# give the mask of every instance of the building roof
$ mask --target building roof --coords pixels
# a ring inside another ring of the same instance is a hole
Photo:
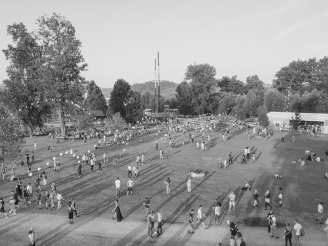
[[[318,113],[300,113],[301,119],[301,121],[305,121],[322,122],[328,119],[328,114]],[[293,112],[269,112],[268,115],[269,118],[283,119],[286,120],[292,120],[292,116],[293,118],[295,117],[295,113]]]
[[[95,117],[105,117],[105,115],[102,110],[90,110],[89,112]]]

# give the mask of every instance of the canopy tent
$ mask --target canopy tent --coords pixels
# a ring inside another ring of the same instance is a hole
[[[301,122],[310,123],[316,122],[321,124],[323,126],[322,129],[322,133],[328,133],[328,114],[318,113],[300,113]],[[290,124],[290,121],[294,119],[295,117],[295,113],[291,112],[269,112],[267,115],[271,124],[281,123]]]

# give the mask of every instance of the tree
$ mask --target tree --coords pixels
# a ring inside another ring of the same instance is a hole
[[[89,82],[86,87],[87,91],[87,97],[84,102],[84,105],[87,107],[91,110],[101,110],[105,114],[107,110],[107,104],[104,96],[100,88],[96,85],[94,81],[93,80]]]
[[[244,109],[246,114],[250,116],[254,116],[257,115],[257,110],[259,106],[263,105],[264,97],[264,90],[256,89],[251,89],[253,90],[249,90],[246,96],[245,100]]]
[[[76,124],[77,129],[80,130],[85,130],[91,128],[94,124],[94,118],[92,114],[86,110],[81,108],[77,108],[79,109],[71,110],[72,113],[68,116],[73,119]]]
[[[213,93],[215,93],[216,80],[215,77],[216,73],[216,69],[212,66],[208,64],[195,64],[193,65],[189,65],[185,74],[184,80],[189,83],[191,91],[192,99],[191,101],[195,111],[200,114],[208,113],[211,101],[211,97]]]
[[[8,78],[3,81],[6,86],[4,90],[2,91],[0,99],[4,105],[13,112],[15,112],[25,125],[33,132],[36,127],[42,127],[45,121],[46,117],[50,115],[51,111],[51,107],[46,101],[42,73],[42,67],[44,63],[42,52],[43,48],[38,43],[36,36],[32,33],[28,32],[23,23],[16,24],[16,23],[7,27],[7,33],[12,37],[13,45],[8,45],[8,48],[3,51],[6,57],[6,59],[10,61],[7,71]]]
[[[126,114],[125,118],[126,122],[131,123],[137,123],[137,122],[142,120],[143,114],[143,110],[145,109],[142,104],[141,96],[140,92],[134,91],[130,91],[129,95],[129,99],[126,105]]]
[[[141,100],[142,106],[146,109],[151,109],[154,113],[155,111],[155,95],[152,94],[148,92],[147,92],[141,96]]]
[[[243,82],[237,79],[237,76],[233,76],[230,78],[226,76],[223,77],[217,81],[217,85],[221,90],[222,91],[227,92],[231,92],[235,94],[244,94],[245,92],[245,86]]]
[[[229,115],[236,104],[237,95],[231,92],[221,92],[219,93],[218,108],[218,113],[221,114],[225,114]]]
[[[84,79],[80,76],[81,72],[86,70],[87,65],[81,53],[81,42],[75,37],[75,29],[70,21],[66,20],[64,17],[54,13],[51,17],[45,16],[40,17],[37,21],[39,27],[37,31],[37,39],[42,48],[42,58],[43,62],[42,71],[42,80],[46,99],[51,102],[52,106],[58,113],[62,136],[65,135],[65,115],[70,107],[71,102],[79,104],[83,101],[84,86],[87,84]]]
[[[110,130],[114,132],[114,131],[118,131],[119,132],[123,131],[126,125],[126,123],[124,119],[121,116],[119,112],[117,112],[111,117],[106,118],[105,123],[105,124]]]
[[[183,81],[185,82],[182,82],[177,86],[176,91],[177,108],[179,109],[179,113],[185,115],[189,115],[193,114],[192,99],[191,89],[188,83],[189,82]]]
[[[269,126],[270,122],[268,117],[267,115],[267,111],[265,107],[264,106],[260,106],[259,108],[258,106],[257,112],[259,124],[260,126],[265,127]]]
[[[130,84],[123,79],[118,79],[115,83],[113,89],[111,93],[110,102],[110,106],[112,110],[113,114],[115,114],[119,112],[121,117],[125,118],[126,112],[125,106],[127,103],[129,98],[130,88]]]
[[[233,116],[234,115],[240,120],[244,119],[246,116],[246,114],[244,104],[245,106],[246,95],[237,95],[236,102],[235,100],[235,105],[232,111]]]
[[[246,82],[245,89],[247,94],[249,90],[255,90],[253,89],[260,90],[265,90],[263,81],[261,81],[257,75],[252,75],[254,76],[249,76],[246,78]]]
[[[20,152],[21,152],[22,146],[25,142],[24,133],[25,133],[22,127],[21,128],[21,123],[17,115],[10,113],[10,111],[2,105],[0,103],[0,162],[2,162],[2,168],[5,160],[17,157]]]
[[[297,130],[297,128],[301,121],[301,117],[300,112],[295,112],[294,118],[293,116],[291,120],[294,130],[295,129],[296,132]]]
[[[271,89],[265,93],[264,98],[264,105],[268,112],[273,112],[271,111],[278,112],[282,112],[284,109],[284,105],[286,100],[286,96],[282,93],[275,89]]]

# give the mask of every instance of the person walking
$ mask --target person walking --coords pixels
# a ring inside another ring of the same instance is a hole
[[[191,212],[189,214],[189,222],[191,227],[190,230],[186,231],[190,234],[194,234],[194,231],[196,227],[194,223],[194,209],[191,209]]]
[[[100,161],[98,161],[98,173],[102,173],[102,162]]]
[[[163,157],[164,153],[162,149],[160,149],[160,150],[160,159],[164,159],[164,155]]]
[[[276,235],[277,225],[276,218],[273,211],[272,210],[271,216],[271,220],[269,220],[269,221],[271,228],[271,236],[272,238],[276,236],[277,239],[279,237]]]
[[[293,232],[294,230],[295,241],[295,245],[300,246],[300,244],[301,230],[303,229],[301,225],[301,223],[300,225],[297,219],[295,219],[294,221],[295,223],[294,228]]]
[[[131,179],[130,177],[127,182],[127,188],[128,186],[127,195],[129,195],[129,192],[132,196],[132,191],[134,183]]]
[[[206,227],[204,222],[204,218],[205,218],[207,217],[203,214],[202,209],[202,205],[200,205],[198,209],[197,216],[197,224],[200,224],[201,223],[206,231],[207,228],[208,227]]]
[[[285,228],[284,235],[285,242],[285,246],[288,246],[288,242],[289,242],[289,246],[292,246],[292,228],[291,228],[289,223],[288,223]]]
[[[229,155],[229,161],[228,162],[230,166],[233,162],[232,156],[232,152],[230,152]]]
[[[78,218],[79,216],[77,213],[76,208],[76,204],[75,199],[73,196],[71,203],[71,204],[73,211]]]
[[[137,181],[139,181],[139,176],[140,172],[138,168],[139,167],[136,167],[134,172],[134,176]]]
[[[81,177],[82,173],[82,165],[79,160],[78,165],[78,171],[79,179]]]
[[[268,232],[271,236],[271,223],[272,225],[271,219],[273,211],[270,211],[268,214],[266,220],[267,218],[267,222],[268,228],[267,226],[268,230]]]
[[[32,226],[28,232],[29,244],[29,246],[35,246],[35,232],[33,227]]]
[[[279,202],[279,206],[282,206],[283,200],[282,187],[280,187],[279,190],[278,198]]]
[[[318,206],[318,218],[317,216],[316,221],[320,223],[320,224],[324,224],[322,221],[324,217],[323,211],[323,207],[324,203],[322,202],[320,202]]]
[[[120,197],[120,194],[121,182],[119,178],[119,176],[115,181],[116,193],[116,197]]]
[[[37,148],[37,144],[35,140],[34,145],[34,150],[38,149]]]
[[[3,214],[6,216],[6,219],[10,218],[9,217],[7,213],[5,211],[5,203],[3,199],[1,197],[0,199],[0,215]]]
[[[255,189],[253,193],[252,193],[254,200],[254,208],[257,207],[258,207],[259,195],[256,189]]]
[[[131,178],[132,176],[132,170],[131,166],[128,166],[128,178]],[[135,168],[135,167],[134,166],[134,168]]]
[[[71,201],[68,203],[68,212],[69,224],[73,224],[73,209]]]
[[[170,185],[170,179],[168,176],[165,182],[164,180],[164,184],[166,185],[166,194],[169,195],[171,190]]]
[[[229,196],[229,207],[228,211],[231,211],[231,209],[235,210],[235,196],[234,192],[231,192]]]
[[[115,207],[112,212],[114,213],[113,219],[116,219],[118,223],[119,222],[123,220],[123,217],[121,213],[119,205],[118,200],[115,200]]]
[[[192,189],[191,186],[191,179],[192,178],[188,177],[187,182],[187,189],[188,193],[190,193]]]
[[[144,153],[142,153],[141,156],[141,165],[144,165]]]
[[[270,203],[270,192],[268,189],[265,193],[265,209],[266,211],[268,206],[269,206],[271,210],[272,208],[272,207]]]
[[[230,234],[230,241],[231,239],[234,243],[235,245],[236,241],[236,235],[238,230],[238,226],[233,222],[229,220],[227,220],[227,224],[229,227],[231,236]]]

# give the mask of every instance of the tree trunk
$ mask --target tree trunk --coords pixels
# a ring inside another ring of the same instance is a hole
[[[61,130],[61,133],[64,138],[66,134],[66,130],[64,118],[64,111],[63,113],[62,109],[61,107],[58,111],[58,114],[59,118],[58,118]]]

